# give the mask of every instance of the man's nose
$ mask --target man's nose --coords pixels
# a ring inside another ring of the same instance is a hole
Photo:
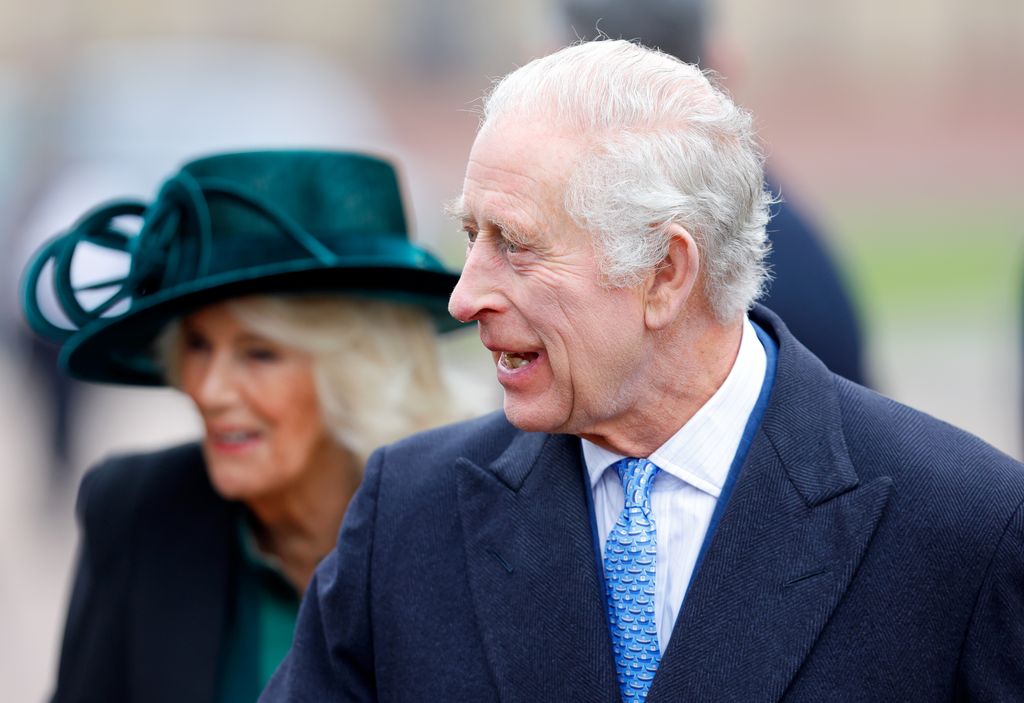
[[[489,312],[497,312],[504,308],[503,299],[497,288],[497,280],[498,274],[483,246],[479,244],[469,250],[463,270],[450,298],[449,305],[449,313],[456,319],[462,322],[478,321]]]

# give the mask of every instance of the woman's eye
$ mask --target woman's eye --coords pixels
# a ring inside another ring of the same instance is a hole
[[[194,333],[185,333],[183,340],[183,345],[185,350],[190,351],[205,351],[209,350],[210,346],[209,342],[201,335]]]
[[[277,361],[280,357],[280,356],[275,350],[267,348],[254,348],[246,351],[246,357],[252,361],[267,362]]]

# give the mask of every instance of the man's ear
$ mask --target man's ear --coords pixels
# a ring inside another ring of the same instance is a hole
[[[663,329],[676,319],[692,294],[696,285],[700,268],[700,256],[694,239],[688,231],[677,224],[672,224],[667,228],[670,239],[668,251],[665,257],[645,281],[645,323],[649,329]]]

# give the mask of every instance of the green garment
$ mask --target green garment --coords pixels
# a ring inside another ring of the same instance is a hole
[[[235,592],[237,597],[231,608],[218,680],[217,702],[222,703],[254,703],[291,646],[300,600],[300,596],[273,559],[259,552],[245,515],[241,513],[237,521],[240,559]]]

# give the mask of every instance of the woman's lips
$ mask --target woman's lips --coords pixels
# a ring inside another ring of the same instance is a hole
[[[210,446],[218,451],[232,453],[242,452],[251,447],[259,441],[261,437],[260,433],[256,431],[242,430],[229,430],[227,431],[208,432],[207,438]]]

